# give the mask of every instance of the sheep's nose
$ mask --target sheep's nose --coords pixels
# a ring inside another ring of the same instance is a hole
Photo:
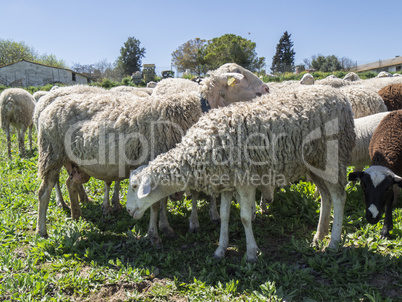
[[[258,92],[255,94],[259,97],[263,94]]]

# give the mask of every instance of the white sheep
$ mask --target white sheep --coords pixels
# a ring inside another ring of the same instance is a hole
[[[346,86],[340,88],[342,92],[344,92],[348,98],[351,104],[352,109],[355,118],[359,118],[381,112],[387,111],[387,108],[383,100],[377,92],[367,87],[363,87],[359,85],[352,85]]]
[[[354,72],[350,72],[344,76],[343,80],[345,81],[349,81],[353,82],[355,81],[359,81],[361,80],[359,76],[355,73]]]
[[[153,94],[153,95],[172,94],[176,93],[185,92],[187,93],[193,91],[198,91],[199,87],[199,84],[193,81],[187,79],[177,78],[168,78],[161,80],[154,89]]]
[[[118,86],[110,89],[110,91],[125,92],[132,93],[140,97],[147,97],[152,94],[153,90],[152,88],[146,88],[127,86]]]
[[[117,93],[111,92],[78,94],[74,93],[60,96],[45,106],[39,116],[38,129],[38,144],[39,148],[38,173],[42,180],[38,193],[39,201],[37,232],[42,236],[47,236],[46,225],[46,213],[51,190],[57,180],[60,168],[64,165],[70,176],[67,180],[67,188],[69,192],[72,218],[76,219],[81,215],[77,197],[77,188],[91,176],[109,182],[121,180],[129,176],[129,171],[148,161],[155,156],[172,148],[180,141],[186,130],[196,122],[205,110],[225,106],[231,103],[248,100],[268,92],[268,86],[250,72],[235,64],[226,64],[212,73],[209,78],[205,79],[197,92],[156,95],[149,98],[140,98],[128,93]],[[158,242],[159,236],[152,239],[153,234],[148,231],[151,241]]]
[[[0,95],[0,114],[1,126],[6,135],[7,139],[8,157],[12,159],[11,150],[11,126],[17,130],[20,156],[25,157],[25,134],[27,129],[28,131],[30,149],[32,150],[32,130],[33,124],[32,117],[35,106],[35,100],[30,93],[23,89],[19,88],[7,88]]]
[[[306,73],[306,75],[305,73],[300,81],[300,84],[305,85],[313,85],[314,83],[314,79],[313,75],[309,74],[311,73]]]
[[[375,130],[369,145],[370,163],[370,167],[363,172],[357,171],[349,174],[349,180],[353,181],[360,180],[362,188],[364,192],[366,208],[366,219],[371,224],[377,224],[385,209],[385,219],[381,235],[382,238],[389,237],[389,232],[393,229],[392,212],[393,204],[395,201],[395,194],[400,191],[394,189],[395,186],[402,187],[402,158],[402,110],[398,110],[391,112],[383,118]]]
[[[296,89],[289,89],[273,95],[265,95],[252,102],[239,103],[213,111],[203,117],[190,129],[179,144],[173,149],[157,157],[146,166],[141,167],[131,173],[126,208],[135,219],[141,218],[146,209],[163,197],[178,191],[191,189],[209,194],[221,193],[221,231],[218,249],[213,253],[216,258],[222,258],[228,245],[228,227],[230,203],[232,199],[232,192],[237,192],[241,206],[241,219],[245,229],[247,245],[247,261],[257,261],[257,247],[251,227],[252,210],[255,199],[255,189],[260,185],[284,186],[301,177],[308,175],[319,188],[321,195],[321,211],[317,232],[314,237],[314,241],[322,240],[329,230],[331,204],[334,204],[334,220],[329,248],[335,248],[340,243],[345,198],[346,166],[350,159],[350,148],[354,146],[355,137],[352,111],[346,96],[338,90],[330,87],[301,86]]]
[[[48,93],[48,91],[36,91],[36,92],[32,94],[34,95],[32,95],[36,102],[38,102],[38,101],[40,98]]]
[[[374,132],[379,124],[385,116],[386,116],[391,112],[383,112],[375,114],[355,119],[354,120],[356,137],[356,141],[355,146],[352,150],[351,157],[351,161],[348,165],[354,166],[356,171],[363,170],[366,166],[370,164],[369,145]]]

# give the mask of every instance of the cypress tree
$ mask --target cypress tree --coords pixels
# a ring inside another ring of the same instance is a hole
[[[294,69],[294,60],[295,52],[293,48],[293,43],[290,38],[292,36],[286,30],[278,42],[276,49],[276,53],[272,60],[272,64],[271,68],[272,72],[292,72]]]

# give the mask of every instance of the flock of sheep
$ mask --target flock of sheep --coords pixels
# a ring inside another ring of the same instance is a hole
[[[168,198],[180,198],[183,192],[192,196],[192,212],[190,218],[190,232],[198,231],[197,200],[200,193],[206,193],[210,201],[210,215],[212,220],[221,222],[219,246],[213,256],[222,258],[229,244],[228,227],[231,201],[235,198],[240,204],[242,221],[246,236],[248,261],[257,261],[257,248],[252,229],[252,221],[256,214],[255,195],[257,189],[261,191],[261,210],[266,211],[266,202],[272,202],[275,189],[306,177],[315,184],[321,196],[321,210],[314,242],[321,240],[329,233],[331,205],[335,208],[329,248],[336,248],[340,243],[347,182],[346,166],[355,166],[355,172],[349,174],[349,180],[360,180],[365,196],[367,222],[378,223],[385,208],[385,220],[381,236],[386,237],[392,228],[392,208],[400,191],[393,187],[402,186],[402,135],[402,77],[379,77],[363,81],[353,72],[341,79],[332,77],[315,81],[311,74],[306,74],[302,80],[266,84],[251,72],[231,62],[212,72],[200,83],[182,79],[164,79],[153,88],[117,87],[109,90],[81,85],[55,88],[48,92],[37,92],[33,96],[23,89],[13,88],[4,90],[0,96],[1,125],[7,136],[8,154],[11,159],[10,125],[17,130],[20,154],[24,156],[24,136],[28,129],[32,149],[32,125],[36,126],[38,137],[38,174],[42,181],[38,193],[38,208],[37,231],[43,237],[47,236],[46,217],[51,191],[55,187],[58,206],[66,206],[60,193],[59,176],[62,167],[66,169],[69,176],[66,181],[72,218],[77,219],[81,216],[79,201],[89,200],[83,186],[92,176],[105,182],[103,212],[111,211],[109,196],[111,183],[115,182],[112,203],[116,211],[121,208],[119,197],[120,180],[130,178],[126,206],[128,212],[136,219],[141,218],[147,209],[151,209],[148,237],[155,246],[161,243],[158,231],[158,215],[159,211],[159,229],[169,236],[174,232],[168,221],[166,206]],[[220,214],[217,210],[216,200],[220,196]],[[367,165],[371,165],[366,171],[361,170]]]

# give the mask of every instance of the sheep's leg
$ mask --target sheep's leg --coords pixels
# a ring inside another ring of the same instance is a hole
[[[78,194],[79,188],[81,184],[76,182],[72,179],[69,176],[66,181],[66,186],[69,194],[71,211],[71,215],[72,219],[77,220],[78,220],[81,215],[81,211],[78,199]]]
[[[158,215],[159,207],[159,203],[161,202],[155,202],[150,208],[150,220],[147,235],[152,245],[156,247],[156,248],[160,248],[162,242],[160,237],[159,236],[157,226]]]
[[[257,255],[258,247],[255,240],[253,233],[252,227],[252,223],[253,207],[255,207],[255,188],[251,187],[238,187],[237,190],[239,197],[241,209],[241,220],[244,227],[246,237],[247,249],[247,262],[257,262]]]
[[[8,123],[5,127],[6,136],[7,140],[7,144],[8,154],[9,159],[12,159],[11,150],[11,141],[10,128]]]
[[[392,214],[393,204],[394,200],[388,200],[385,206],[385,217],[383,227],[380,234],[381,234],[381,238],[388,238],[390,234],[389,233],[393,228],[393,223]]]
[[[191,191],[192,201],[192,207],[191,214],[189,220],[189,232],[191,233],[195,233],[198,231],[200,226],[198,218],[198,210],[197,205],[199,194],[199,192],[193,191]]]
[[[169,238],[173,238],[175,235],[173,228],[170,226],[167,215],[167,197],[159,201],[160,207],[160,211],[159,225],[159,229],[164,232],[165,236]]]
[[[399,195],[400,191],[400,187],[398,185],[394,185],[393,188],[394,195],[393,204],[394,208],[398,203]]]
[[[224,257],[226,249],[228,248],[229,244],[229,224],[230,210],[232,198],[232,192],[222,192],[221,195],[220,216],[221,224],[220,232],[219,245],[217,249],[214,253],[214,257],[219,259]]]
[[[88,203],[93,201],[90,199],[85,191],[84,186],[81,184],[79,184],[78,189],[79,198],[82,204],[83,203]]]
[[[32,137],[33,123],[30,127],[29,125],[29,130],[28,134],[29,140],[29,147],[32,152]]]
[[[261,186],[257,188],[261,191],[260,209],[261,208],[263,214],[268,214],[267,203],[269,204],[272,203],[274,199],[274,195],[275,187],[273,186]]]
[[[24,144],[26,128],[23,126],[22,128],[17,131],[18,135],[18,141],[19,145],[20,157],[25,157],[25,142]]]
[[[112,211],[111,210],[109,199],[109,195],[110,191],[111,182],[106,182],[105,180],[104,185],[104,195],[102,207],[103,211],[103,214],[107,214]]]
[[[56,202],[58,206],[63,208],[65,209],[70,208],[67,205],[64,201],[61,190],[60,186],[59,177],[59,175],[56,181],[54,186],[56,191]]]
[[[344,189],[339,187],[339,185],[326,182],[329,189],[334,210],[334,215],[332,228],[331,233],[331,239],[328,247],[334,249],[338,248],[339,244],[341,241],[341,237],[343,221],[344,211],[344,207],[346,200],[346,193]]]
[[[316,233],[313,239],[313,245],[317,245],[319,241],[323,240],[325,236],[329,233],[329,228],[331,208],[331,197],[330,193],[323,180],[319,177],[313,174],[309,177],[311,177],[314,183],[317,187],[320,193],[321,197],[320,215]]]
[[[216,203],[217,198],[216,195],[211,195],[210,198],[210,207],[209,212],[210,218],[215,224],[219,225],[220,223],[220,216],[217,209],[217,201]]]
[[[113,197],[112,196],[113,211],[115,212],[119,212],[122,210],[122,206],[120,202],[119,194],[120,190],[120,181],[115,181]]]
[[[47,238],[48,236],[46,228],[46,215],[50,197],[52,189],[54,186],[58,176],[58,171],[51,171],[48,175],[43,178],[41,185],[38,191],[38,215],[36,231],[41,237]]]

